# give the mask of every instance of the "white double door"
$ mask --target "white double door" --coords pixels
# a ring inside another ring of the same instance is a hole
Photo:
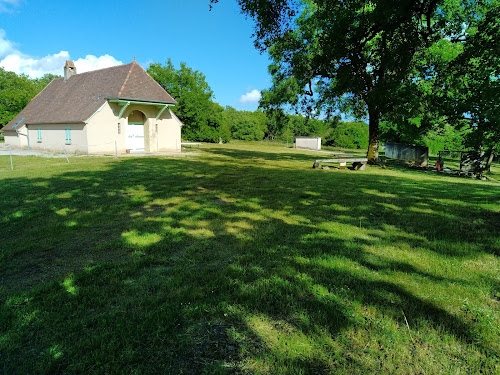
[[[139,152],[145,150],[144,143],[144,124],[127,124],[127,131],[126,148],[131,150],[133,152]]]

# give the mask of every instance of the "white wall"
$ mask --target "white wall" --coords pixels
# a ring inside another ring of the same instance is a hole
[[[87,153],[87,132],[86,125],[82,124],[32,124],[28,126],[30,146],[33,149],[49,150],[57,152],[61,152],[64,150],[69,153]],[[71,142],[66,142],[66,127],[71,128]],[[40,128],[42,137],[41,141],[38,141],[38,128]]]
[[[58,152],[64,149],[70,153],[107,154],[114,154],[116,141],[117,153],[126,153],[126,129],[128,122],[128,115],[135,110],[143,112],[146,117],[144,126],[145,138],[145,152],[156,152],[160,151],[181,152],[181,126],[178,120],[173,117],[167,108],[157,121],[156,117],[159,110],[158,106],[134,104],[129,105],[123,114],[122,118],[118,119],[118,115],[122,107],[114,103],[106,103],[89,119],[87,124],[52,124],[28,125],[28,131],[24,125],[18,131],[29,135],[30,147],[34,149],[52,150]],[[27,147],[27,137],[18,135],[14,132],[4,132],[5,143],[17,147]],[[66,144],[65,127],[71,127],[71,144]],[[42,142],[37,141],[38,127],[42,130]],[[118,134],[118,124],[120,124],[120,134]]]
[[[155,119],[160,109],[156,106],[152,105],[130,104],[122,115],[121,119],[117,119],[122,107],[114,103],[106,103],[88,122],[89,153],[115,153],[115,141],[116,141],[118,153],[126,153],[126,130],[130,113],[136,110],[141,111],[146,117],[144,125],[145,152],[172,151],[181,152],[181,126],[177,120],[171,116],[168,110],[164,111],[158,120]],[[120,123],[120,134],[118,134],[118,123]],[[156,130],[156,125],[158,125],[158,133]]]
[[[9,131],[4,131],[4,140],[5,144],[10,145],[14,147],[22,147],[20,144],[20,137],[25,138],[27,137],[19,136],[14,130],[13,132]],[[26,131],[23,132],[26,133]]]
[[[125,153],[125,138],[127,119],[123,118],[119,120],[117,116],[121,108],[114,104],[106,103],[93,116],[87,123],[88,131],[88,149],[89,154],[114,154],[115,150],[115,140],[116,142],[118,153]],[[118,123],[120,123],[120,134],[118,134]]]
[[[5,144],[12,145],[10,146],[24,148],[28,146],[28,142],[27,131],[25,124],[23,126],[18,129],[17,129],[20,134],[19,134],[15,131],[4,131],[4,140]]]
[[[296,137],[296,148],[303,149],[317,150],[321,150],[321,137]]]
[[[172,151],[181,152],[181,125],[178,120],[171,115],[168,109],[163,112],[158,121],[155,122],[158,124],[158,134],[159,140],[158,145],[159,151]]]

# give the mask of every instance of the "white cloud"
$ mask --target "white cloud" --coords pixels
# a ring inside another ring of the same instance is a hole
[[[69,53],[66,51],[61,51],[57,54],[49,55],[39,59],[34,58],[16,51],[8,55],[4,59],[0,61],[0,66],[6,70],[15,72],[17,74],[26,74],[33,78],[38,78],[47,73],[61,75],[65,61],[69,59]]]
[[[255,89],[245,94],[240,97],[239,102],[242,103],[258,103],[261,98],[261,94],[259,90]]]
[[[0,12],[8,12],[12,11],[12,8],[17,7],[22,0],[0,0]]]
[[[14,52],[15,50],[13,43],[5,38],[6,34],[4,30],[0,28],[0,57],[5,56],[10,53]]]
[[[74,62],[78,73],[83,73],[89,71],[106,68],[114,66],[123,64],[123,62],[116,59],[112,56],[107,54],[98,57],[94,55],[86,55],[85,58],[81,58],[75,61]],[[62,69],[63,64],[60,69]]]
[[[16,49],[14,43],[6,39],[6,34],[4,30],[0,29],[0,66],[6,70],[14,72],[17,74],[26,74],[33,78],[38,78],[48,73],[58,75],[62,75],[65,61],[71,59],[70,55],[68,51],[61,51],[57,53],[48,55],[42,58],[38,58],[27,55]],[[85,58],[80,58],[75,61],[75,65],[78,73],[81,73],[93,70],[105,68],[122,64],[122,62],[107,54],[102,56],[86,55]]]

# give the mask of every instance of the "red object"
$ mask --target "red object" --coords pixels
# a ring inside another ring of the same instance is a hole
[[[438,171],[441,171],[443,167],[443,163],[442,159],[441,160],[440,158],[436,161],[435,166]]]

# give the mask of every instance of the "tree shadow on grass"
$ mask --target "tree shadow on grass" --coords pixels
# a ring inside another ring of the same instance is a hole
[[[469,259],[481,254],[497,254],[499,212],[477,206],[486,200],[498,200],[498,189],[486,190],[482,185],[430,180],[418,181],[401,176],[342,172],[337,174],[297,169],[282,170],[266,164],[267,153],[254,153],[263,165],[248,165],[248,153],[233,151],[225,167],[210,162],[154,158],[128,159],[111,163],[106,171],[65,172],[50,178],[8,179],[0,187],[0,196],[5,197],[1,216],[6,235],[0,246],[1,302],[0,346],[6,373],[34,369],[38,372],[87,372],[96,363],[102,363],[101,373],[132,369],[144,373],[172,372],[241,371],[245,368],[273,372],[282,367],[286,372],[325,373],[337,368],[364,371],[376,370],[356,358],[334,356],[345,333],[355,328],[372,332],[374,323],[358,311],[358,307],[375,310],[377,315],[404,327],[404,313],[410,322],[428,322],[428,329],[446,333],[465,345],[472,343],[490,350],[472,325],[436,304],[432,298],[451,282],[464,281],[423,269],[416,261],[404,258],[413,251],[439,259]],[[395,277],[401,273],[414,280],[437,284],[426,299]],[[369,250],[390,247],[392,252]],[[398,245],[404,256],[396,257]]]
[[[310,162],[311,167],[316,159],[327,159],[332,157],[337,154],[342,154],[342,152],[331,151],[319,152],[309,150],[285,149],[285,152],[279,149],[276,150],[281,152],[252,151],[250,150],[237,150],[229,148],[207,148],[211,155],[221,155],[227,158],[235,160],[238,162],[244,160],[256,165],[264,165],[269,164],[270,161],[297,161]]]

